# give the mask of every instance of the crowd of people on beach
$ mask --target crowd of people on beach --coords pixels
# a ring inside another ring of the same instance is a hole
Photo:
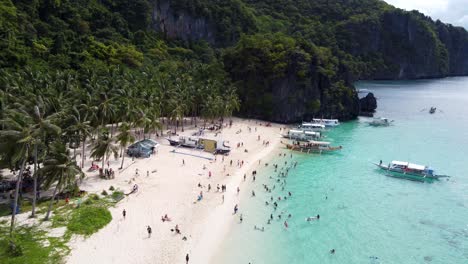
[[[287,189],[287,180],[290,173],[299,163],[292,160],[292,154],[280,153],[276,164],[263,163],[260,159],[253,164],[249,171],[241,174],[243,178],[241,182],[246,182],[251,179],[252,182],[242,188],[246,190],[250,189],[251,199],[258,199],[267,195],[268,199],[264,201],[267,216],[264,223],[254,223],[253,230],[261,232],[266,232],[270,229],[275,228],[274,223],[279,222],[282,228],[287,229],[291,228],[290,223],[293,218],[292,213],[280,208],[286,208],[287,201],[293,198],[293,193]],[[241,186],[229,186],[230,191],[240,197],[235,198],[235,204],[225,203],[225,196],[228,188],[227,183],[217,182],[212,182],[214,174],[209,165],[203,164],[203,168],[204,172],[200,175],[207,177],[197,183],[196,190],[197,194],[194,203],[200,203],[204,202],[204,192],[221,196],[221,204],[218,206],[232,206],[232,214],[238,218],[241,225],[251,221],[244,221],[248,216],[248,212],[241,211],[240,204],[240,199],[247,199],[240,196],[241,190]],[[231,176],[232,171],[238,170],[242,169],[249,160],[244,161],[240,156],[235,159],[229,159],[224,155],[220,158],[215,158],[211,163],[225,163],[222,167],[224,176]],[[266,139],[262,139],[261,135],[255,134],[259,146],[248,146],[253,149],[258,149],[262,143],[261,147],[265,148],[270,146],[270,140]],[[179,223],[169,230],[177,235],[182,235],[182,240],[186,241],[188,237],[181,234]],[[236,144],[239,153],[248,153],[247,148],[242,140]],[[259,170],[269,167],[272,167],[270,175],[261,174],[262,176],[257,175]],[[165,213],[161,218],[161,222],[165,223],[174,221]],[[320,218],[320,214],[306,218],[306,222],[318,221]],[[151,238],[153,231],[151,225],[146,225],[147,238]],[[257,127],[247,126],[247,132],[252,133],[257,132]],[[132,189],[127,195],[138,192],[138,185],[135,183]],[[181,158],[181,166],[186,166],[186,160]],[[128,215],[125,209],[122,211],[123,219]],[[185,257],[186,263],[189,263],[189,254],[187,253]],[[139,176],[138,167],[135,171],[135,178]],[[236,134],[242,133],[242,129],[238,129]],[[332,249],[330,253],[334,254],[336,249]],[[228,166],[231,173],[226,173]],[[149,176],[149,170],[146,175]],[[213,188],[216,183],[216,189]]]

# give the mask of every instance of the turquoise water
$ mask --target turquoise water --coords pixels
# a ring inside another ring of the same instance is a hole
[[[425,263],[468,264],[468,78],[448,78],[436,80],[393,82],[362,82],[357,84],[358,88],[372,90],[378,99],[379,108],[376,115],[395,120],[391,127],[370,127],[364,119],[345,123],[327,133],[327,139],[335,145],[341,145],[345,148],[337,154],[315,155],[293,154],[293,158],[277,157],[271,163],[298,162],[298,167],[290,170],[284,192],[276,181],[277,174],[270,167],[263,170],[251,186],[256,192],[256,197],[245,196],[241,202],[241,211],[244,217],[243,224],[235,224],[216,256],[216,263],[250,263],[254,264],[305,263]],[[434,167],[438,173],[451,175],[451,179],[428,183],[423,183],[389,177],[375,169],[371,162],[378,162],[381,158],[385,163],[391,160],[406,160]],[[276,197],[287,195],[287,191],[292,191],[292,198],[278,202],[278,209],[274,211],[272,205],[265,205],[272,195]],[[435,106],[442,111],[432,115],[421,109]],[[261,184],[276,185],[276,189],[271,193],[265,192]],[[308,222],[304,218],[320,214],[320,220]],[[292,218],[288,219],[289,229],[284,228],[283,223],[288,214],[292,214]],[[255,231],[253,225],[265,226],[265,232]],[[273,211],[275,219],[269,226],[266,222]],[[281,211],[285,212],[280,220],[276,217]],[[328,253],[335,248],[336,254]]]

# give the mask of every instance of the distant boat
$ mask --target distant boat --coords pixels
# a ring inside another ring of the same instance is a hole
[[[315,117],[312,121],[312,123],[319,124],[321,124],[327,127],[331,127],[338,126],[340,124],[338,119],[315,119]]]
[[[325,125],[316,123],[303,122],[302,124],[298,126],[298,129],[306,131],[321,131],[325,130]]]
[[[434,114],[436,112],[437,108],[435,107],[431,107],[429,111],[430,114]]]
[[[315,141],[311,140],[304,143],[298,142],[293,142],[292,144],[286,143],[284,143],[288,149],[302,152],[307,153],[313,152],[316,153],[325,153],[342,149],[342,146],[334,147],[332,147],[330,142],[320,141]]]
[[[369,122],[370,125],[375,126],[389,126],[393,120],[390,121],[390,120],[386,118],[381,117],[379,118],[373,118],[373,120]]]
[[[308,131],[302,130],[292,129],[290,130],[289,130],[287,134],[283,135],[282,136],[289,139],[299,141],[306,141],[319,139],[321,136],[320,132]]]
[[[370,93],[371,91],[367,89],[357,89],[357,93]]]
[[[421,181],[428,180],[434,180],[449,176],[443,175],[439,175],[435,174],[434,170],[428,166],[410,163],[405,161],[393,161],[387,165],[383,165],[381,160],[380,163],[374,163],[377,167],[385,171],[389,172],[392,176],[404,178],[412,180],[417,180]]]

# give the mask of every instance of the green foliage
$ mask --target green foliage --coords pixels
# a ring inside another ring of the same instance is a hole
[[[121,191],[117,191],[119,190],[115,191],[114,191],[111,196],[112,199],[117,202],[118,201],[119,201],[124,198],[124,193]]]
[[[70,219],[68,223],[67,228],[71,233],[89,236],[96,232],[100,229],[107,225],[112,219],[112,217],[108,209],[104,207],[84,206],[73,211]]]
[[[46,232],[34,226],[32,227],[20,227],[14,239],[15,249],[12,250],[8,236],[0,236],[0,255],[1,263],[10,264],[16,264],[29,263],[33,264],[52,263],[59,263],[62,256],[66,251],[56,250],[64,247],[63,242],[57,241],[50,243],[46,235]],[[0,228],[0,232],[4,234],[7,233],[6,228]],[[43,245],[46,243],[50,245],[47,246]]]

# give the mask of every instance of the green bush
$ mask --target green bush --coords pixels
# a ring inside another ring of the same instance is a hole
[[[116,189],[112,186],[110,186],[109,191],[114,191]]]
[[[107,191],[105,190],[104,189],[101,193],[101,195],[106,196],[108,195]]]
[[[114,191],[111,196],[113,200],[117,202],[123,199],[124,197],[124,193],[121,191]]]
[[[74,234],[78,234],[88,236],[96,232],[100,229],[107,225],[112,219],[111,214],[107,208],[101,207],[88,206],[84,206],[77,209],[72,213],[70,220],[67,226],[67,229]]]

